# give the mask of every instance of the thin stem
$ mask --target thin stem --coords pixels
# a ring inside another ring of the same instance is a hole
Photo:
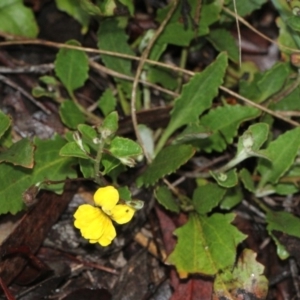
[[[100,173],[100,163],[102,156],[104,146],[104,142],[102,138],[101,138],[99,142],[99,146],[97,152],[94,165],[95,181],[96,183],[100,185],[101,183],[100,176],[99,171]]]
[[[148,57],[153,46],[156,40],[160,34],[161,34],[176,8],[178,3],[178,0],[174,0],[173,5],[170,9],[166,17],[160,25],[159,27],[150,41],[142,54],[136,73],[133,83],[131,98],[131,116],[134,130],[139,143],[141,146],[148,163],[151,162],[151,158],[145,149],[145,147],[141,137],[138,129],[138,125],[136,113],[137,90],[137,88],[140,76],[147,58]]]

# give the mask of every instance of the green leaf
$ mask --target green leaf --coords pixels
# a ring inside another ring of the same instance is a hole
[[[119,0],[120,4],[121,3],[128,8],[129,11],[131,16],[135,15],[134,14],[134,1],[130,0]]]
[[[195,74],[190,80],[188,84],[184,85],[181,95],[176,100],[171,115],[171,119],[161,139],[160,145],[165,142],[170,135],[178,128],[189,123],[197,122],[199,117],[204,111],[210,107],[214,98],[218,93],[218,87],[222,84],[227,64],[227,55],[223,53],[218,56],[215,62],[206,68],[203,72]]]
[[[239,185],[238,185],[233,188],[227,189],[226,193],[223,199],[220,204],[220,208],[223,209],[230,210],[237,205],[242,201],[244,196],[243,195],[242,191]]]
[[[78,124],[86,122],[85,121],[85,116],[74,102],[70,100],[66,100],[60,105],[59,112],[60,116],[62,120],[65,125],[72,129],[76,129]]]
[[[0,110],[0,138],[1,138],[10,126],[12,121],[10,117],[6,115]]]
[[[255,187],[254,182],[250,173],[247,169],[243,168],[239,173],[239,175],[244,186],[247,190],[254,193],[255,191]]]
[[[241,138],[239,138],[237,156],[243,149],[247,148],[249,148],[245,150],[250,154],[254,155],[258,152],[261,147],[267,140],[269,132],[269,125],[265,123],[256,123],[256,124],[249,126],[249,127],[243,134]],[[248,147],[247,145],[248,142]]]
[[[86,146],[85,148],[86,152],[83,151],[76,142],[69,142],[66,144],[60,149],[59,154],[62,156],[72,157],[76,157],[84,159],[90,159],[90,158],[89,154],[88,156],[89,150]]]
[[[102,158],[101,162],[104,168],[104,170],[102,172],[103,175],[109,174],[109,173],[120,165],[120,160],[119,160],[116,158],[104,153],[102,157]]]
[[[295,31],[300,32],[299,16],[293,16],[288,18],[287,18],[286,22],[289,27]]]
[[[115,110],[117,101],[116,100],[111,89],[106,89],[104,93],[102,95],[98,103],[98,106],[106,117],[109,113]]]
[[[238,182],[238,179],[236,169],[233,169],[227,172],[228,173],[210,172],[210,173],[220,186],[227,188],[230,188],[236,186]]]
[[[182,21],[181,5],[178,5],[170,20],[162,33],[158,38],[157,43],[162,44],[172,44],[180,46],[188,46],[192,40],[197,36],[194,35],[203,36],[209,32],[209,26],[215,22],[219,19],[219,14],[221,10],[223,5],[222,1],[217,0],[217,1],[202,1],[200,21],[198,25],[198,30],[195,30],[192,23],[190,19],[186,21],[189,23],[186,29]],[[165,18],[170,9],[170,5],[157,11],[157,21],[161,23]],[[195,11],[198,9],[196,1],[190,1],[191,10],[190,15],[195,16],[197,12]]]
[[[2,214],[10,212],[10,213],[14,214],[24,208],[22,197],[22,194],[30,187],[46,180],[50,180],[59,181],[68,178],[73,178],[77,177],[76,170],[71,167],[77,162],[72,159],[59,156],[59,150],[64,146],[65,142],[60,136],[55,136],[53,140],[43,140],[35,139],[34,144],[36,145],[35,158],[35,165],[33,169],[26,169],[8,164],[4,163],[0,164],[0,213]],[[63,188],[63,184],[56,184],[47,187],[47,189],[55,189],[56,192],[61,193]]]
[[[209,213],[212,209],[218,205],[223,198],[226,192],[226,189],[222,188],[217,185],[213,183],[207,183],[206,185],[200,186],[195,189],[193,195],[193,203],[196,210],[199,214],[205,214]]]
[[[173,142],[173,144],[186,143],[188,143],[195,140],[202,139],[206,138],[211,135],[211,131],[210,133],[209,130],[203,126],[196,123],[191,123],[193,124],[190,124],[179,134]]]
[[[61,81],[64,85],[70,95],[72,95],[74,90],[83,86],[85,82],[88,77],[89,64],[88,63],[88,57],[85,52],[73,49],[61,48],[58,53],[56,57],[55,64],[55,71],[56,75]],[[74,40],[71,40],[66,43],[68,45],[80,46],[80,43]]]
[[[143,154],[142,148],[135,142],[129,139],[117,136],[111,141],[110,145],[108,145],[106,150],[108,150],[111,155],[119,159],[122,163],[131,167],[133,167],[135,163],[134,160],[139,156]]]
[[[31,9],[30,9],[24,5],[22,0],[2,0],[0,4],[0,20],[1,18],[0,26],[0,31],[19,36],[25,36],[23,37],[33,38],[37,37],[38,31],[38,26],[35,19],[34,15]]]
[[[300,218],[295,216],[288,212],[284,211],[276,211],[268,210],[266,216],[266,220],[268,224],[267,227],[268,232],[271,234],[273,230],[279,231],[287,234],[293,236],[300,238],[300,230],[299,232],[300,224]]]
[[[275,140],[271,142],[266,150],[262,150],[263,153],[270,158],[270,161],[264,159],[260,159],[258,165],[257,169],[261,175],[261,180],[258,186],[262,187],[268,182],[275,184],[284,173],[290,168],[293,163],[298,151],[300,144],[300,128],[297,128],[286,132],[282,134]]]
[[[124,200],[125,201],[130,201],[132,200],[131,193],[128,187],[126,186],[122,186],[124,187],[120,187],[116,190],[118,190],[120,199]]]
[[[85,159],[79,158],[79,164],[80,170],[82,173],[84,178],[95,178],[94,162],[90,159],[83,158]]]
[[[107,19],[102,22],[98,32],[98,45],[99,49],[122,53],[132,55],[136,55],[131,49],[127,42],[128,37],[127,36],[124,29],[119,27],[116,19],[112,18],[111,19]],[[127,59],[105,55],[102,55],[101,57],[105,65],[109,68],[120,73],[127,75],[131,75],[131,61]]]
[[[71,16],[80,23],[83,27],[82,32],[85,33],[87,31],[90,19],[90,15],[84,10],[82,9],[81,4],[81,0],[54,0],[56,1],[56,5],[58,9],[65,12]]]
[[[207,38],[218,51],[223,52],[221,51],[226,51],[228,55],[229,59],[236,63],[239,61],[239,53],[236,41],[229,31],[223,28],[219,28],[221,29],[217,29],[211,30]]]
[[[115,111],[112,112],[106,116],[101,125],[99,128],[99,132],[100,131],[103,138],[105,139],[115,134],[118,128],[118,113]]]
[[[232,106],[227,105],[210,110],[209,113],[200,119],[200,123],[214,133],[206,139],[202,139],[193,144],[194,145],[207,152],[216,151],[220,152],[226,149],[227,144],[231,144],[233,141],[233,139],[237,133],[237,130],[241,123],[254,118],[258,117],[260,115],[260,111],[255,108],[247,106],[242,106],[238,105]]]
[[[95,129],[91,126],[84,124],[79,124],[77,127],[78,131],[81,135],[81,139],[83,143],[84,144],[88,145],[90,148],[96,151],[97,151],[99,146],[96,142],[95,144],[95,139],[99,138],[98,137],[98,134]],[[74,135],[73,138],[74,140]]]
[[[226,214],[226,215],[215,213],[211,217],[199,216],[195,214],[191,214],[187,223],[180,228],[176,229],[175,233],[178,238],[178,242],[174,250],[168,258],[168,262],[175,265],[180,277],[186,277],[188,273],[198,273],[212,276],[216,274],[220,271],[228,267],[233,267],[236,257],[236,249],[239,243],[244,240],[246,236],[238,231],[235,227],[230,224],[234,218],[234,214]]]
[[[174,145],[165,148],[158,154],[150,165],[142,175],[138,178],[137,183],[138,186],[146,185],[147,186],[152,185],[159,179],[171,173],[176,171],[180,166],[184,164],[193,156],[195,151],[193,147],[189,145]]]
[[[0,162],[4,162],[11,163],[14,165],[18,165],[27,168],[33,168],[34,164],[34,157],[33,159],[34,151],[34,147],[30,141],[26,138],[15,143],[8,149],[0,154]]]
[[[256,73],[254,79],[250,82],[243,80],[240,81],[240,94],[245,97],[250,98],[254,101],[258,103],[262,102],[281,90],[286,82],[290,70],[289,66],[285,63],[277,63],[269,70],[263,73]]]
[[[235,0],[236,6],[237,11],[238,15],[243,16],[249,14],[255,10],[259,9],[263,4],[267,2],[267,0],[254,0],[246,1],[246,2],[243,0]],[[234,5],[232,1],[230,1],[228,7],[230,9],[233,11],[234,11]]]
[[[223,272],[217,275],[214,282],[214,294],[213,299],[237,299],[236,296],[240,294],[242,290],[243,295],[249,295],[254,299],[266,299],[268,291],[268,281],[264,275],[264,266],[256,261],[256,253],[249,249],[244,249],[239,258],[237,264],[234,268],[228,268]]]
[[[167,209],[173,212],[179,213],[180,209],[179,205],[176,200],[173,196],[170,190],[165,186],[159,186],[155,191],[155,197],[159,203]]]

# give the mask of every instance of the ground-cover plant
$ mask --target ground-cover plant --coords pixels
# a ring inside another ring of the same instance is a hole
[[[263,266],[255,260],[256,253],[248,249],[236,250],[247,237],[233,223],[236,210],[245,202],[254,207],[272,240],[276,243],[278,254],[282,260],[290,256],[289,251],[274,232],[278,232],[299,238],[300,218],[293,210],[282,205],[276,205],[269,199],[281,197],[282,201],[298,194],[300,131],[297,119],[299,112],[299,6],[298,1],[272,0],[278,14],[276,21],[280,32],[277,43],[282,58],[266,71],[246,61],[239,64],[239,48],[231,32],[237,22],[264,36],[243,19],[269,1],[264,0],[250,1],[236,0],[172,1],[156,11],[157,28],[146,30],[129,42],[126,30],[129,20],[134,14],[135,7],[131,1],[62,1],[56,0],[57,7],[77,20],[82,25],[82,34],[86,34],[91,22],[97,22],[97,49],[86,48],[74,39],[61,44],[49,42],[47,46],[59,48],[54,63],[54,74],[40,77],[40,83],[31,92],[36,98],[49,97],[57,104],[61,120],[67,129],[64,135],[55,135],[49,140],[23,138],[15,142],[11,135],[12,121],[8,114],[0,113],[1,152],[0,157],[0,213],[16,213],[25,208],[22,197],[27,190],[48,189],[62,194],[64,180],[74,180],[81,178],[92,181],[102,187],[109,185],[117,187],[123,204],[135,210],[142,209],[142,202],[131,199],[129,187],[122,186],[119,177],[133,167],[140,172],[135,184],[140,188],[151,188],[158,203],[170,212],[177,214],[184,213],[187,217],[186,223],[176,229],[177,243],[166,261],[175,266],[181,278],[185,278],[192,273],[214,278],[214,299],[236,299],[240,289],[263,300],[269,290],[267,280],[263,274]],[[33,12],[19,1],[4,0],[0,5],[0,14],[6,18],[0,25],[2,36],[16,40],[0,42],[0,46],[16,44],[43,44],[42,40],[32,39],[38,34]],[[89,81],[89,71],[100,67],[113,78],[112,87],[106,89],[90,110],[80,102],[77,91]],[[158,93],[164,104],[172,106],[167,126],[157,131],[137,120],[137,112],[154,106],[151,98]],[[204,62],[199,71],[186,69],[187,53],[206,48],[213,49],[213,59]],[[131,115],[135,137],[125,137],[118,134],[120,114]],[[178,68],[164,62],[169,46],[180,50],[180,62]],[[227,159],[200,168],[194,163],[202,157],[216,160],[225,154]],[[184,191],[171,182],[179,179],[193,181],[194,190]],[[192,180],[186,176],[184,169],[192,167]],[[23,15],[17,22],[12,22],[16,11]],[[101,65],[98,57],[89,57],[87,53],[100,53]],[[98,237],[87,237],[94,242]],[[106,241],[99,243],[104,246],[110,243]],[[233,104],[228,97],[235,97]]]

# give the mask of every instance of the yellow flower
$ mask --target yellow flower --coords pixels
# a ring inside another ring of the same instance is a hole
[[[102,246],[108,246],[116,236],[116,231],[113,225],[112,220],[113,220],[119,224],[123,224],[129,222],[133,217],[135,210],[126,204],[117,204],[119,200],[119,192],[112,186],[108,186],[103,188],[99,188],[94,195],[94,200],[96,207],[86,204],[79,206],[74,215],[75,219],[74,226],[80,230],[83,237],[89,240],[90,243],[98,243]]]

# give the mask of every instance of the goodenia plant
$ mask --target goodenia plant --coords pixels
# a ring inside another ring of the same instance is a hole
[[[300,125],[295,118],[287,118],[285,113],[299,110],[299,64],[299,1],[272,0],[279,15],[276,21],[279,28],[278,44],[284,60],[276,63],[268,70],[262,71],[245,61],[238,67],[239,53],[235,40],[228,29],[235,25],[236,20],[254,30],[243,18],[261,7],[267,0],[248,1],[236,0],[170,1],[169,5],[157,10],[156,21],[161,26],[156,30],[150,29],[130,44],[126,32],[126,26],[135,9],[132,1],[90,1],[86,0],[66,1],[56,0],[56,6],[82,24],[82,34],[86,33],[92,19],[98,21],[97,42],[98,49],[84,48],[78,41],[70,40],[63,44],[50,44],[59,48],[54,63],[54,76],[41,76],[40,83],[31,91],[35,97],[50,97],[57,105],[60,117],[67,130],[66,134],[54,136],[47,140],[25,138],[15,141],[11,136],[12,120],[7,114],[0,113],[0,183],[0,213],[16,213],[25,208],[22,195],[33,187],[63,193],[63,181],[84,178],[100,185],[94,196],[95,206],[82,205],[75,214],[75,225],[89,242],[107,246],[116,237],[113,222],[124,223],[130,220],[135,211],[142,208],[142,201],[132,200],[128,186],[119,187],[119,175],[136,166],[137,161],[145,163],[135,183],[140,188],[151,188],[158,203],[175,214],[185,213],[188,218],[186,223],[174,231],[178,242],[166,261],[174,266],[182,278],[197,273],[214,278],[214,297],[231,297],[241,288],[263,299],[268,291],[267,281],[263,274],[264,267],[256,261],[254,252],[245,248],[237,259],[237,247],[247,238],[233,223],[235,218],[234,209],[244,200],[252,202],[264,217],[267,232],[277,245],[279,256],[283,259],[290,255],[273,233],[277,231],[300,238],[300,218],[282,207],[276,211],[264,202],[267,196],[292,196],[299,192],[299,167]],[[0,24],[0,30],[10,35],[35,37],[37,33],[33,13],[19,1],[6,0],[0,3],[0,15],[6,16]],[[97,58],[89,56],[87,52],[100,54],[102,71],[112,75],[114,91],[109,88],[95,101],[94,110],[87,109],[78,98],[77,90],[87,84],[90,68],[99,69]],[[160,91],[162,100],[171,104],[172,108],[167,126],[156,132],[140,120],[136,121],[136,110],[150,108],[152,89]],[[180,192],[170,181],[180,176],[183,165],[191,166],[198,157],[211,157],[227,159],[193,172],[193,191]],[[209,65],[196,73],[185,69],[188,47],[203,47],[208,44],[218,53]],[[181,48],[181,66],[176,68],[162,62],[163,55],[170,44]],[[125,115],[132,112],[133,127],[138,140],[119,135],[120,114]],[[12,10],[18,10],[24,17],[14,24],[11,17]],[[139,76],[135,76],[133,61],[139,60]],[[113,14],[122,8],[127,13],[121,17]],[[228,94],[236,98],[237,103],[229,104]],[[189,7],[185,12],[182,8],[183,3]],[[25,28],[21,25],[26,22],[31,24]],[[142,56],[141,61],[135,54]]]

